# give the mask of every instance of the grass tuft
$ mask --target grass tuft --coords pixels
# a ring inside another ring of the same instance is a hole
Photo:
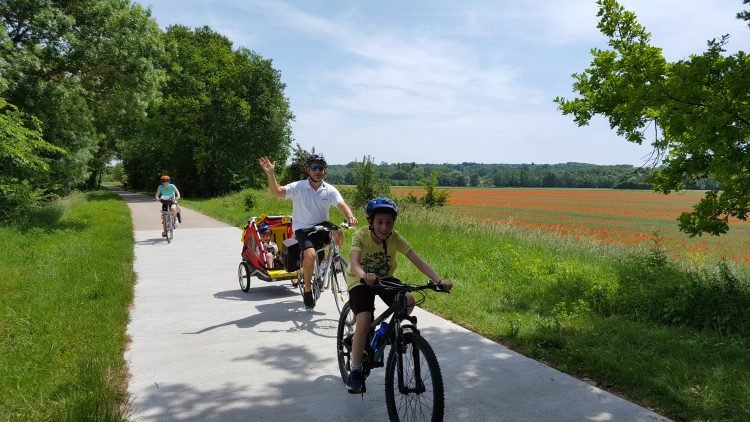
[[[125,332],[134,281],[132,227],[127,206],[119,197],[105,190],[87,194],[75,193],[44,208],[28,214],[11,226],[0,227],[0,265],[2,276],[0,284],[0,420],[20,420],[121,421],[127,419],[126,369],[123,355],[126,342]]]

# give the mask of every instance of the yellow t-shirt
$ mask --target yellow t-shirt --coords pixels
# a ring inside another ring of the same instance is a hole
[[[400,252],[405,255],[409,253],[412,249],[407,240],[397,232],[393,231],[390,237],[386,240],[387,254],[383,244],[378,244],[372,239],[369,228],[363,227],[357,230],[352,238],[352,242],[351,251],[360,251],[360,263],[365,272],[373,273],[380,277],[388,277],[393,276],[397,267],[396,253]],[[361,283],[359,278],[355,276],[351,269],[351,263],[346,271],[347,284],[350,288]]]

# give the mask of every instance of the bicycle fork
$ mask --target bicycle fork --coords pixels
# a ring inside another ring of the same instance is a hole
[[[407,387],[404,377],[404,367],[403,363],[404,355],[407,350],[407,346],[403,342],[403,334],[397,341],[394,349],[398,375],[398,389],[401,394],[422,394],[427,390],[421,375],[421,362],[419,349],[416,344],[412,344],[411,357],[414,363],[413,367],[414,371],[413,377],[414,379],[414,388]],[[401,327],[407,329],[412,333],[418,336],[420,335],[419,330],[412,324]],[[412,316],[405,317],[413,324],[416,324],[416,317]]]

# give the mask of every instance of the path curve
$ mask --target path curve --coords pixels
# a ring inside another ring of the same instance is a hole
[[[131,375],[129,386],[133,408],[132,421],[387,421],[382,368],[374,371],[368,380],[368,393],[363,397],[347,394],[340,378],[335,355],[335,332],[338,316],[331,295],[325,292],[314,312],[306,311],[297,293],[285,282],[267,283],[253,279],[249,294],[239,290],[236,273],[240,258],[240,230],[182,206],[183,224],[176,230],[173,243],[167,244],[160,235],[159,204],[147,197],[112,188],[129,204],[134,228],[136,286],[128,332],[131,342],[125,356]],[[420,329],[436,351],[446,386],[446,421],[669,421],[664,417],[519,354],[428,312],[416,309]]]

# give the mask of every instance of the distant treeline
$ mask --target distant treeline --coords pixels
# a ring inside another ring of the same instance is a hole
[[[382,178],[388,180],[391,186],[412,186],[417,185],[432,172],[436,172],[438,185],[445,187],[533,187],[651,189],[651,184],[647,181],[652,169],[636,167],[631,165],[600,165],[570,162],[558,164],[484,164],[469,162],[458,164],[437,164],[397,163],[389,164],[383,162],[375,166]],[[329,165],[327,180],[334,184],[355,184],[354,162],[344,165]],[[686,189],[718,189],[717,183],[708,179],[696,181]]]

